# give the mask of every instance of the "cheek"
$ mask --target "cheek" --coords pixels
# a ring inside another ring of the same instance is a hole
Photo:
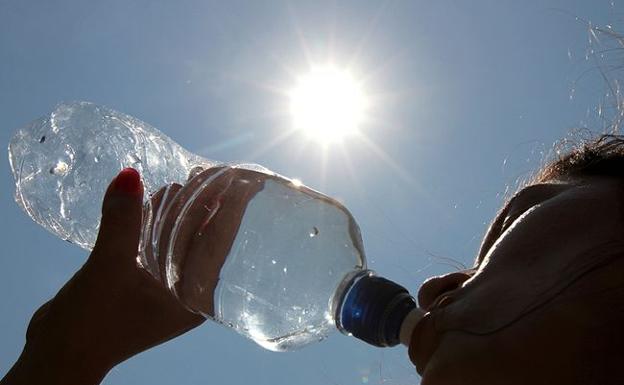
[[[520,370],[516,354],[520,354],[537,358],[532,352],[518,350],[513,336],[509,338],[501,334],[480,336],[455,331],[445,333],[438,348],[432,357],[423,375],[422,385],[443,385],[450,384],[477,385],[504,384],[508,385],[529,383]]]
[[[524,385],[534,383],[536,378],[544,379],[546,383],[567,383],[558,381],[573,371],[571,365],[577,363],[573,340],[567,337],[572,335],[550,310],[536,312],[509,327],[492,334],[479,335],[456,331],[445,332],[439,346],[424,373],[422,385],[440,385],[451,384],[474,385]]]

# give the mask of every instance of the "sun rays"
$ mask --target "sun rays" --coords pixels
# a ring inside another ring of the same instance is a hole
[[[301,132],[309,139],[324,145],[328,145],[338,142],[358,132],[360,125],[365,117],[367,102],[366,96],[361,84],[350,72],[332,65],[313,67],[310,71],[298,77],[294,86],[288,94],[293,127]]]
[[[342,172],[357,190],[364,188],[362,179],[358,172],[359,166],[363,159],[381,165],[390,173],[410,188],[418,187],[414,176],[396,160],[377,138],[384,138],[384,130],[395,135],[399,133],[396,129],[389,129],[385,103],[391,103],[402,97],[401,92],[380,88],[379,78],[382,72],[389,71],[395,58],[386,56],[378,65],[372,65],[362,58],[369,33],[364,35],[361,42],[350,47],[337,48],[337,38],[334,32],[329,33],[325,41],[317,41],[304,33],[298,24],[295,15],[291,14],[295,50],[288,52],[278,50],[266,52],[272,62],[274,71],[262,79],[241,74],[230,76],[267,99],[261,102],[269,107],[256,117],[248,116],[245,121],[247,133],[240,133],[222,143],[213,144],[209,149],[219,151],[241,146],[250,147],[245,159],[256,161],[267,155],[283,154],[293,164],[306,163],[317,169],[320,179],[313,183],[317,189],[325,190],[328,173]],[[337,160],[341,165],[338,169],[332,164]]]

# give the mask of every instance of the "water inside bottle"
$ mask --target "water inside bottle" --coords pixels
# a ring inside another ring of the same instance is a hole
[[[244,212],[238,224],[237,231],[218,274],[218,280],[213,286],[209,282],[214,267],[205,261],[214,258],[218,264],[219,257],[196,254],[177,259],[184,265],[176,267],[183,273],[176,273],[177,282],[172,283],[179,298],[189,308],[228,326],[268,349],[278,351],[292,350],[324,338],[335,328],[334,317],[337,289],[348,275],[365,268],[361,237],[357,225],[349,212],[338,202],[304,186],[297,186],[286,178],[249,171],[247,176],[238,177],[240,185],[257,183],[243,194],[229,186],[221,193],[236,202],[247,199],[241,207]],[[219,209],[227,209],[227,200]]]
[[[12,138],[9,145],[9,162],[16,186],[15,199],[18,205],[36,222],[58,236],[88,250],[92,249],[98,234],[101,212],[101,200],[110,182],[120,170],[126,167],[133,167],[140,172],[146,192],[152,192],[173,182],[184,183],[191,168],[195,165],[211,166],[216,163],[191,154],[161,132],[144,122],[106,107],[87,102],[62,102],[47,116],[36,120],[19,129]]]
[[[333,329],[336,291],[351,271],[366,268],[359,230],[351,215],[340,203],[304,186],[298,181],[279,177],[256,165],[238,165],[250,178],[238,178],[240,194],[230,188],[236,184],[228,184],[216,194],[209,194],[199,207],[206,216],[200,224],[202,231],[176,232],[172,238],[170,224],[185,224],[189,216],[174,216],[172,208],[180,209],[179,205],[152,205],[152,193],[164,187],[174,201],[183,203],[194,195],[178,195],[187,189],[187,178],[198,169],[214,167],[217,163],[190,153],[155,128],[128,115],[88,102],[60,103],[52,113],[25,126],[16,133],[9,144],[9,159],[16,186],[15,201],[33,220],[60,237],[89,250],[95,245],[101,216],[101,200],[111,180],[123,167],[135,167],[142,177],[147,208],[139,258],[143,267],[170,289],[188,308],[232,327],[268,349],[289,350],[323,338]],[[204,229],[213,229],[218,236],[212,245],[223,246],[214,253],[205,252],[187,253],[183,241],[213,233]],[[242,188],[247,181],[250,189]]]

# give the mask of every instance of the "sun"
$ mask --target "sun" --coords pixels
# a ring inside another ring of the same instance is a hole
[[[308,73],[298,78],[295,85],[289,94],[290,102],[290,110],[295,128],[303,132],[308,138],[323,144],[328,144],[341,141],[345,138],[357,132],[365,117],[366,100],[361,83],[348,71],[330,65],[312,68]]]

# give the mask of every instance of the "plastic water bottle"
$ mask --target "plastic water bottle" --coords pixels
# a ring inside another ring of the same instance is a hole
[[[134,167],[142,175],[145,191],[144,219],[138,261],[156,279],[169,289],[188,309],[226,325],[268,349],[278,351],[292,350],[324,338],[335,328],[377,346],[390,346],[409,341],[411,328],[422,317],[413,299],[404,288],[367,270],[359,228],[349,211],[337,201],[258,165],[244,164],[220,164],[190,153],[155,128],[130,116],[87,102],[60,103],[49,116],[36,120],[17,132],[9,144],[9,158],[16,185],[15,201],[35,221],[61,238],[90,250],[95,243],[100,219],[100,203],[109,181],[124,167]]]

